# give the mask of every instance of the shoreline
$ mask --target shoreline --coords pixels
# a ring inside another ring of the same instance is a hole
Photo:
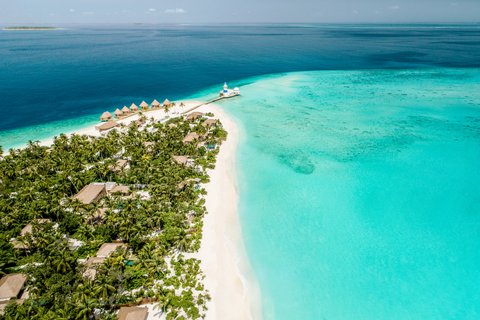
[[[207,214],[204,218],[203,236],[201,247],[197,255],[206,277],[205,284],[212,298],[207,304],[208,309],[206,317],[207,320],[221,319],[261,319],[261,310],[260,289],[253,275],[243,241],[238,209],[239,198],[236,169],[236,153],[239,141],[239,129],[235,123],[218,105],[210,104],[199,107],[196,111],[205,113],[212,112],[222,123],[228,134],[227,139],[220,148],[215,168],[209,172],[210,180],[206,187],[207,195],[206,200]]]
[[[203,223],[202,238],[200,250],[191,255],[201,261],[201,267],[205,277],[204,284],[212,298],[207,304],[206,320],[222,319],[238,320],[251,319],[261,319],[261,307],[260,290],[251,270],[243,241],[238,209],[239,196],[237,182],[236,159],[236,153],[239,140],[239,130],[236,124],[218,105],[209,104],[198,107],[194,111],[205,113],[212,112],[222,123],[228,134],[227,140],[221,145],[217,159],[215,169],[209,171],[210,182],[205,186],[207,192],[206,201],[207,213],[204,218]],[[166,115],[172,118],[180,116],[186,111],[199,105],[200,101],[190,100],[184,101],[185,107],[174,106],[167,114],[162,110],[155,110],[144,113],[147,117],[157,120],[165,120]],[[70,135],[85,135],[100,137],[101,133],[95,128],[100,122],[65,134]],[[127,125],[140,117],[139,113],[117,121],[118,123]],[[39,141],[40,146],[49,146],[53,144],[54,136]]]

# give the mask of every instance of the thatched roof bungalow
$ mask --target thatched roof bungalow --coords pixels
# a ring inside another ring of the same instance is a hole
[[[107,121],[111,119],[112,118],[112,114],[110,112],[106,111],[100,116],[100,120],[103,121]]]
[[[0,302],[3,302],[18,298],[19,295],[23,288],[27,278],[24,274],[20,274],[9,274],[5,276],[0,279]]]
[[[149,107],[148,103],[147,103],[144,101],[142,101],[140,105],[140,106],[142,109],[143,110],[147,110]]]
[[[119,320],[146,320],[148,317],[148,311],[147,307],[121,307],[118,313],[117,318]]]
[[[186,120],[189,121],[194,121],[201,118],[202,116],[203,118],[203,113],[199,112],[193,112],[191,113],[186,116]]]
[[[116,161],[115,165],[111,166],[110,170],[111,169],[114,172],[119,172],[124,170],[128,165],[128,160],[124,159],[120,159]]]
[[[22,229],[20,234],[21,236],[25,236],[32,233],[33,229],[33,224],[29,223]],[[52,221],[49,219],[35,219],[35,222],[38,224],[50,223]]]
[[[96,257],[99,258],[106,258],[108,257],[119,248],[125,248],[127,247],[126,244],[122,243],[104,243],[99,249],[97,252]]]
[[[172,102],[167,99],[165,99],[163,103],[164,108],[165,107],[168,107],[172,105]]]
[[[194,141],[199,140],[200,136],[195,132],[191,132],[187,134],[183,140],[184,143],[190,143]]]
[[[216,119],[210,119],[212,118],[205,120],[202,124],[203,126],[207,127],[211,128],[209,127],[214,127],[218,124],[218,120]]]
[[[134,103],[132,103],[130,107],[130,109],[133,113],[134,112],[138,111],[138,106]]]
[[[90,204],[99,200],[106,195],[106,187],[104,183],[92,183],[88,185],[87,185],[81,189],[79,193],[76,194],[73,198],[73,199],[77,200],[86,205]]]
[[[126,106],[125,106],[120,110],[125,114],[129,114],[130,113],[130,109]]]
[[[130,193],[130,187],[125,185],[116,185],[108,192],[111,194],[118,194],[129,195]]]
[[[190,157],[184,156],[173,156],[173,160],[177,163],[182,165],[186,165],[188,164],[190,159],[188,158]]]
[[[122,116],[123,114],[123,112],[119,109],[118,108],[114,111],[114,115],[118,118]]]
[[[161,104],[155,99],[151,104],[152,108],[160,108]]]

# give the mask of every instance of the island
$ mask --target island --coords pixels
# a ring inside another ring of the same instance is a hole
[[[91,135],[82,134],[60,135],[48,147],[32,141],[25,149],[12,150],[0,157],[0,209],[2,216],[0,227],[0,292],[7,292],[0,303],[0,318],[33,317],[79,319],[124,319],[139,313],[143,318],[155,314],[167,319],[197,319],[205,317],[206,305],[211,297],[203,282],[204,277],[199,260],[193,255],[200,247],[206,197],[205,185],[210,181],[209,173],[215,166],[220,146],[226,139],[227,133],[219,119],[212,113],[189,110],[165,120],[155,120],[154,113],[163,114],[165,108],[137,114],[119,123],[103,128],[108,122],[94,128]],[[169,103],[170,108],[175,108],[175,103]]]
[[[37,26],[16,26],[12,27],[4,27],[3,30],[8,31],[46,31],[54,30],[58,30],[62,29],[57,27]]]

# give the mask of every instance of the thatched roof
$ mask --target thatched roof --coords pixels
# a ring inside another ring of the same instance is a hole
[[[148,311],[147,307],[121,307],[119,311],[117,316],[118,320],[146,320],[148,316]]]
[[[29,223],[22,229],[20,235],[22,236],[26,236],[27,234],[31,234],[33,230],[33,225],[30,223]],[[49,219],[35,219],[36,223],[39,224],[48,223],[52,221]]]
[[[173,160],[179,164],[186,165],[189,159],[187,156],[173,156]]]
[[[165,99],[163,103],[163,106],[169,106],[173,103],[167,99]]]
[[[117,108],[114,112],[115,116],[118,116],[116,117],[123,115],[123,112],[119,109]]]
[[[119,248],[126,248],[126,245],[123,243],[104,243],[99,249],[97,252],[96,257],[99,258],[105,258],[109,256],[116,250]]]
[[[138,106],[133,103],[132,103],[130,107],[130,110],[133,111],[138,111]]]
[[[130,113],[130,109],[127,107],[125,106],[120,110],[124,113]]]
[[[140,105],[141,108],[145,109],[149,107],[148,103],[147,103],[144,101],[142,101]]]
[[[90,204],[98,200],[103,197],[106,193],[106,188],[104,183],[93,183],[84,187],[80,192],[75,195],[73,199],[74,199],[78,200],[84,204]]]
[[[102,121],[106,121],[112,118],[112,114],[109,112],[108,111],[104,112],[100,117],[101,122]]]
[[[26,276],[23,274],[9,274],[0,279],[0,300],[8,300],[12,299],[17,298],[24,285],[26,281]]]
[[[184,143],[189,143],[195,141],[193,140],[198,140],[200,136],[195,132],[190,132],[192,133],[187,134],[183,140]]]
[[[208,119],[206,120],[201,124],[207,127],[211,127],[216,125],[218,122],[218,120],[216,119]]]
[[[123,185],[115,185],[110,191],[111,194],[120,193],[126,195],[130,194],[130,190],[129,186]]]
[[[120,159],[116,161],[115,165],[112,166],[111,169],[114,172],[118,172],[123,170],[128,164],[128,160],[122,159]]]
[[[203,115],[203,113],[199,112],[193,112],[191,113],[186,116],[186,120],[191,121],[201,118]]]
[[[104,262],[105,261],[105,257],[92,257],[88,258],[86,262],[85,262],[87,266],[91,266],[100,264]]]
[[[119,125],[116,121],[112,120],[110,120],[95,128],[100,131],[104,131],[112,129],[118,126]]]
[[[152,107],[158,107],[156,108],[160,107],[160,103],[155,99],[151,104]]]

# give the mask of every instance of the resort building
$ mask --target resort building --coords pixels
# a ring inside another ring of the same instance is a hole
[[[165,99],[163,103],[163,107],[170,107],[172,104],[172,102],[167,99]]]
[[[220,97],[222,97],[227,98],[236,96],[240,95],[240,89],[237,87],[232,90],[228,88],[228,85],[225,81],[224,86],[222,91],[220,91]]]
[[[209,128],[214,127],[217,125],[218,121],[217,119],[209,119],[205,120],[202,124],[204,126]]]
[[[128,168],[129,165],[128,160],[122,159],[120,159],[116,161],[115,165],[111,167],[111,170],[114,172],[120,172]]]
[[[151,107],[155,109],[156,108],[160,108],[161,106],[159,102],[155,99],[151,104]]]
[[[114,112],[115,117],[118,118],[122,116],[123,114],[123,112],[119,109],[117,108]]]
[[[130,113],[130,109],[128,107],[124,106],[121,110],[125,115]]]
[[[0,305],[4,305],[17,299],[19,295],[23,288],[26,281],[26,276],[22,274],[8,274],[0,279]],[[0,309],[4,309],[1,306]]]
[[[111,119],[112,118],[112,114],[109,112],[108,111],[104,112],[100,117],[100,120],[103,121],[107,121]]]
[[[90,204],[99,200],[106,195],[106,185],[103,183],[92,183],[82,188],[83,189],[72,198],[76,200],[77,200],[86,205]]]
[[[22,229],[20,234],[21,236],[25,236],[32,233],[33,229],[33,225],[30,223],[29,223]],[[49,219],[35,219],[35,222],[38,224],[50,223],[52,221]]]
[[[130,107],[131,112],[137,112],[138,110],[138,106],[133,103],[132,103]]]
[[[144,110],[148,110],[149,106],[145,101],[141,101],[143,102],[140,104],[141,109]]]
[[[121,307],[119,311],[117,317],[118,320],[146,320],[148,316],[148,311],[147,307]]]
[[[185,165],[190,166],[188,165],[193,165],[193,160],[186,156],[173,156],[173,160],[177,163],[181,165]]]
[[[20,240],[16,239],[12,239],[11,242],[14,248],[17,249],[28,249],[28,245],[24,242]],[[33,233],[33,224],[29,222],[21,231],[19,236],[24,237],[28,235]],[[49,223],[52,221],[49,219],[35,219],[36,224],[40,224]]]
[[[194,121],[201,118],[202,116],[203,118],[203,113],[199,112],[193,112],[191,113],[186,116],[186,120],[189,121]]]
[[[96,129],[101,132],[104,132],[113,129],[120,125],[115,121],[113,120],[108,120],[108,121],[99,126],[96,126]]]
[[[130,193],[130,187],[125,185],[116,185],[108,192],[111,194],[116,194],[129,195]]]
[[[188,143],[195,142],[193,141],[199,140],[200,136],[195,132],[190,132],[192,133],[188,133],[183,140],[184,143]]]
[[[88,267],[83,274],[83,278],[95,279],[97,271],[94,266],[102,263],[115,251],[120,248],[127,248],[126,244],[119,242],[121,243],[104,243],[99,249],[95,257],[91,257],[87,259],[86,264]]]
[[[125,248],[127,247],[126,244],[120,242],[118,243],[106,243],[102,244],[102,245],[97,252],[96,257],[99,258],[106,258],[108,257],[119,248]]]

